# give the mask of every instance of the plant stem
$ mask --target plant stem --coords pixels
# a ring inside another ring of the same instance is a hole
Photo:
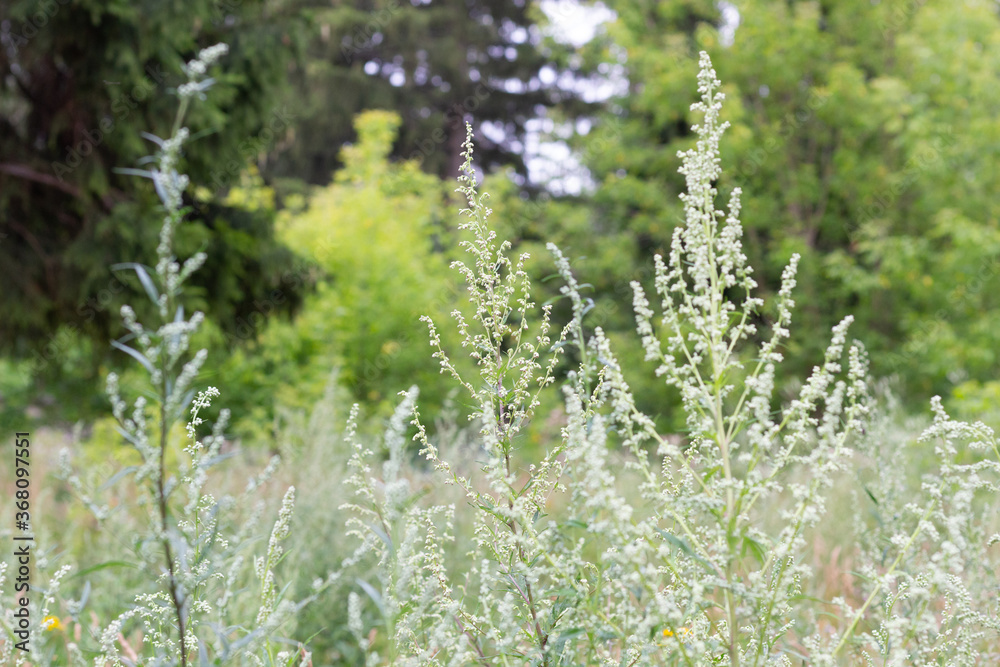
[[[164,481],[166,473],[165,464],[165,457],[168,441],[169,422],[167,412],[167,403],[169,396],[167,376],[168,368],[165,354],[161,354],[161,379],[159,468],[157,480],[157,497],[165,557],[167,561],[169,577],[169,590],[178,626],[181,667],[187,667],[186,633],[183,604],[178,587],[173,555],[168,534],[168,509]],[[189,103],[189,98],[182,96],[174,121],[171,136],[176,137],[181,128]],[[163,285],[167,292],[168,314],[172,310],[174,303],[174,290],[168,285]],[[178,223],[181,217],[176,210],[171,210],[170,214],[176,217]]]
[[[922,529],[923,522],[927,520],[936,504],[937,499],[933,499],[911,535],[901,551],[886,573],[883,578],[887,577],[893,573],[903,558],[907,553]],[[832,655],[835,657],[843,647],[866,610],[873,601],[875,597],[882,589],[881,581],[872,592],[861,608],[857,612],[835,648]]]
[[[177,621],[179,634],[179,642],[182,667],[187,667],[187,655],[185,635],[185,625],[183,611],[183,605],[178,588],[173,556],[168,534],[168,513],[166,492],[164,487],[165,469],[165,457],[169,427],[166,402],[168,397],[165,359],[161,368],[160,436],[159,459],[159,467],[157,479],[157,498],[160,517],[163,545],[169,573],[169,590]]]
[[[777,576],[771,581],[772,594],[769,600],[764,622],[761,626],[761,633],[757,651],[754,660],[754,667],[758,664],[759,659],[765,654],[766,637],[771,621],[775,604],[788,563],[789,557],[785,555]],[[788,540],[789,550],[802,527],[803,519],[807,505],[804,497],[797,513],[795,527]],[[761,571],[766,572],[771,566],[775,551],[773,550]]]
[[[478,640],[465,626],[457,616],[453,616],[453,619],[459,629],[468,639],[479,656],[480,661],[487,666],[490,664],[487,660],[484,652],[479,644]]]
[[[547,645],[548,635],[543,633],[538,620],[533,598],[530,582],[525,578],[525,591],[521,591],[514,578],[512,572],[508,575],[526,603],[528,607],[542,654],[542,666],[547,666],[549,662],[545,650]],[[505,466],[507,477],[510,478],[510,468],[509,441],[505,450]],[[508,526],[514,535],[517,535],[517,525],[513,518],[508,521]],[[518,554],[522,563],[526,562],[523,547],[518,546]],[[508,504],[510,511],[514,508],[513,498],[508,496]]]
[[[718,332],[714,330],[708,333],[712,373],[713,407],[717,442],[719,446],[726,486],[726,497],[727,509],[725,517],[728,544],[733,544],[733,532],[737,525],[738,513],[733,486],[734,479],[732,470],[730,444],[725,425],[724,407],[721,386],[726,368],[728,354],[719,359],[716,354],[717,347],[722,344]],[[738,623],[735,598],[727,588],[724,592],[729,630],[729,644],[728,649],[731,665],[735,667],[739,667],[740,659],[737,644]],[[706,231],[709,241],[710,286],[712,295],[710,299],[711,322],[715,322],[719,314],[715,296],[722,293],[718,278],[718,271],[715,259],[714,224],[710,224],[706,224]],[[732,582],[735,554],[731,552],[727,558],[726,575],[727,582]],[[704,211],[714,223],[714,203],[710,197],[706,197]]]

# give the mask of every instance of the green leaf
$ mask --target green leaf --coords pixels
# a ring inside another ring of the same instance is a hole
[[[717,574],[715,568],[706,560],[695,552],[685,539],[673,535],[661,529],[657,529],[661,536],[670,544],[680,550],[686,555],[703,567],[707,572],[713,575]]]
[[[116,560],[114,561],[107,561],[79,571],[69,576],[69,579],[81,577],[104,569],[115,567],[125,567],[135,569],[137,569],[135,565],[126,561]]]
[[[157,304],[159,300],[159,293],[154,284],[147,271],[147,267],[141,264],[131,262],[127,263],[121,263],[112,265],[110,270],[116,270],[133,269],[138,277],[148,296],[153,303]]]
[[[375,524],[366,524],[371,531],[386,545],[389,550],[390,554],[394,552],[394,546],[392,540],[388,534]]]
[[[385,615],[385,609],[381,594],[373,587],[365,581],[359,578],[356,580],[359,585],[373,601],[383,616]]]
[[[110,487],[122,478],[137,471],[140,468],[137,466],[127,466],[116,473],[103,484],[102,484],[98,491],[103,491]]]
[[[563,652],[566,643],[579,637],[587,634],[586,629],[579,627],[574,627],[560,633],[554,638],[553,647],[553,652],[557,655]]]
[[[83,590],[79,599],[74,606],[75,607],[74,616],[76,619],[85,607],[87,601],[88,601],[91,590],[91,584],[89,580],[84,582]]]
[[[122,344],[112,339],[111,345],[116,348],[127,353],[138,361],[149,373],[154,373],[155,369],[152,363],[142,354],[136,350],[128,346]]]
[[[767,555],[769,550],[759,542],[745,535],[742,542],[743,550],[744,555],[749,550],[757,562],[762,565],[767,561]]]

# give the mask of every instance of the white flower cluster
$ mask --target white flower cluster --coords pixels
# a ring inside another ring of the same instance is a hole
[[[472,165],[473,154],[472,131],[468,125],[459,191],[466,199],[468,207],[460,212],[468,218],[458,228],[471,232],[474,240],[459,243],[474,259],[473,267],[458,260],[451,265],[466,279],[470,302],[473,306],[475,322],[470,324],[459,310],[452,313],[465,347],[478,366],[481,381],[473,382],[461,377],[442,348],[433,322],[428,317],[421,318],[429,325],[431,345],[437,349],[433,356],[439,360],[442,372],[450,374],[467,390],[480,409],[481,432],[491,452],[500,459],[510,456],[510,441],[520,433],[527,418],[538,405],[538,391],[551,381],[550,368],[543,371],[537,359],[550,345],[550,307],[544,306],[534,340],[528,335],[529,315],[535,308],[530,292],[530,281],[524,267],[529,255],[521,254],[515,263],[506,254],[510,247],[509,241],[496,244],[496,233],[487,226],[492,210],[485,204],[489,196],[477,192],[475,171]]]
[[[849,315],[834,328],[824,357],[788,404],[778,406],[774,397],[781,345],[789,336],[798,255],[791,257],[777,295],[777,318],[766,337],[754,325],[762,305],[741,243],[740,190],[733,189],[727,211],[716,210],[723,95],[707,55],[702,53],[695,148],[683,153],[685,223],[675,230],[668,259],[656,256],[654,288],[661,304],[658,317],[641,284],[633,283],[633,303],[643,350],[665,382],[678,390],[688,429],[683,437],[662,436],[654,420],[640,411],[603,330],[586,331],[587,302],[562,252],[550,245],[573,315],[554,346],[548,336],[549,310],[543,309],[537,338],[527,342],[531,297],[522,259],[513,263],[487,223],[490,210],[475,186],[469,141],[460,190],[468,200],[465,248],[475,263],[454,263],[467,283],[474,317],[453,314],[464,346],[481,371],[476,382],[462,378],[443,349],[435,324],[428,321],[434,355],[477,404],[481,443],[475,474],[444,458],[420,421],[413,389],[406,394],[386,435],[390,457],[376,476],[372,452],[357,440],[355,407],[348,426],[355,497],[351,533],[376,556],[378,576],[349,597],[349,625],[369,664],[388,664],[371,650],[363,612],[366,598],[375,602],[391,648],[390,665],[791,665],[790,654],[814,664],[974,664],[1000,628],[987,585],[973,585],[967,573],[996,584],[986,549],[1000,542],[1000,533],[988,540],[982,527],[997,524],[977,494],[1000,491],[1000,453],[992,430],[951,421],[935,401],[936,420],[924,439],[936,438],[941,471],[907,489],[875,429],[864,348],[848,342]],[[887,455],[877,484],[864,489],[877,502],[878,530],[859,518],[862,605],[839,597],[840,620],[831,626],[827,608],[814,602],[813,544],[830,495],[854,467]],[[474,533],[454,575],[448,577],[444,554],[453,552],[449,506],[422,506],[400,464],[401,412],[411,411],[421,454],[466,496]],[[565,426],[560,439],[535,464],[522,459],[511,440],[539,403],[528,388],[551,384],[554,360],[571,344],[578,362],[565,387]],[[980,457],[961,463],[960,439]],[[921,538],[937,548],[920,550]]]
[[[264,624],[275,611],[278,600],[278,593],[274,569],[280,561],[284,550],[281,543],[289,536],[291,520],[294,512],[295,494],[295,487],[289,487],[284,495],[278,518],[273,527],[269,540],[266,554],[255,559],[254,566],[256,575],[261,582],[260,604],[256,619],[258,625]]]
[[[182,100],[197,96],[201,99],[205,99],[204,91],[215,82],[211,79],[202,79],[208,70],[208,68],[228,52],[228,45],[221,43],[202,50],[196,59],[189,62],[182,68],[188,77],[188,82],[178,87],[178,95]]]
[[[190,411],[191,413],[191,418],[186,427],[188,438],[192,440],[196,440],[196,428],[205,421],[197,415],[201,410],[210,407],[212,400],[220,395],[219,390],[213,386],[209,386],[205,391],[199,392],[193,401]]]

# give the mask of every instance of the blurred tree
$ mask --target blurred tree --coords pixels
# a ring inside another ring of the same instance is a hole
[[[422,171],[416,161],[389,162],[389,154],[401,120],[394,112],[366,111],[354,121],[359,140],[341,151],[344,167],[336,173],[333,183],[314,192],[306,209],[281,211],[280,239],[320,269],[323,275],[316,293],[308,295],[303,312],[291,321],[259,318],[261,335],[257,343],[235,352],[223,363],[218,384],[241,408],[238,426],[245,434],[273,423],[275,408],[308,408],[321,397],[335,368],[341,384],[349,388],[356,398],[390,413],[397,403],[397,393],[416,383],[421,388],[421,406],[436,415],[445,401],[445,384],[439,381],[440,363],[431,357],[427,327],[418,320],[423,314],[434,317],[450,350],[460,349],[453,327],[444,326],[454,309],[463,307],[462,288],[453,282],[446,257],[454,248],[441,249],[441,219],[459,206],[445,211],[446,194],[452,185]],[[468,360],[457,354],[459,367],[467,368]]]
[[[389,109],[397,112],[403,121],[393,150],[394,157],[421,160],[423,170],[447,179],[457,178],[465,121],[475,122],[477,133],[477,164],[487,170],[500,165],[512,165],[523,178],[526,172],[523,157],[525,123],[557,105],[573,116],[585,106],[571,89],[570,79],[582,75],[580,59],[570,58],[568,48],[542,36],[546,17],[533,0],[335,0],[312,7],[313,30],[304,67],[295,70],[291,95],[302,114],[298,132],[310,140],[298,142],[267,167],[273,176],[301,176],[313,183],[326,184],[339,164],[338,151],[342,144],[353,139],[350,119],[362,109]]]
[[[911,391],[946,391],[953,381],[996,377],[1000,344],[1000,201],[1000,172],[996,165],[1000,134],[996,111],[1000,106],[1000,24],[995,3],[886,0],[700,2],[657,3],[644,0],[616,0],[608,4],[619,14],[600,47],[606,62],[626,65],[630,94],[609,101],[607,112],[577,145],[596,182],[592,225],[602,234],[577,239],[576,252],[593,256],[601,244],[620,246],[632,259],[605,264],[598,298],[611,298],[633,278],[641,279],[651,253],[668,251],[673,227],[682,221],[678,151],[691,147],[688,82],[695,78],[697,51],[709,50],[730,99],[725,112],[732,126],[723,143],[723,161],[731,167],[718,186],[724,198],[736,186],[741,186],[747,249],[764,292],[776,289],[782,267],[794,251],[803,255],[796,298],[800,335],[791,341],[789,355],[807,368],[817,361],[829,327],[849,312],[858,318],[852,331],[869,346],[876,374],[900,374]],[[620,308],[616,325],[630,328],[632,314]]]
[[[190,112],[187,124],[199,135],[186,152],[184,169],[195,183],[210,182],[216,173],[239,173],[250,159],[283,138],[289,130],[289,114],[273,108],[297,43],[301,21],[280,2],[261,0],[201,0],[139,3],[101,0],[51,1],[0,0],[0,71],[0,270],[4,287],[0,292],[0,344],[5,352],[34,360],[35,371],[49,371],[67,361],[69,341],[96,337],[102,344],[119,331],[108,329],[124,291],[139,288],[107,268],[124,257],[151,256],[160,217],[149,181],[112,172],[113,167],[134,166],[157,147],[141,136],[140,129],[153,128],[158,135],[168,136],[176,104],[165,92],[183,81],[182,66],[206,46],[225,41],[230,50],[214,96]],[[231,322],[252,305],[290,264],[292,254],[273,243],[273,218],[209,203],[186,226],[180,243],[204,246],[211,256],[209,268],[199,276],[204,306],[220,322]],[[104,356],[100,351],[89,358],[92,372]]]

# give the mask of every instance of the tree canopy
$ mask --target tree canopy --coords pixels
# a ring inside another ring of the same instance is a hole
[[[659,3],[622,0],[610,3],[619,16],[606,35],[606,61],[626,60],[628,94],[612,101],[591,138],[579,142],[596,182],[594,226],[607,231],[596,243],[619,237],[629,238],[633,258],[668,248],[672,231],[681,218],[677,195],[683,188],[677,152],[690,147],[691,95],[686,86],[696,71],[695,52],[706,49],[727,86],[726,119],[733,125],[722,148],[725,159],[738,166],[735,175],[717,184],[723,192],[740,186],[751,262],[764,269],[756,278],[765,291],[776,291],[781,269],[794,251],[802,254],[798,316],[809,335],[791,340],[790,353],[805,363],[815,358],[825,332],[847,312],[858,313],[857,335],[869,345],[877,375],[898,374],[914,389],[942,391],[957,380],[989,380],[997,369],[1000,232],[995,194],[1000,186],[995,156],[1000,144],[997,79],[1000,74],[1000,19],[993,3],[968,3],[959,11],[951,2],[787,2],[783,0]],[[621,262],[615,277],[623,281],[635,263]]]

